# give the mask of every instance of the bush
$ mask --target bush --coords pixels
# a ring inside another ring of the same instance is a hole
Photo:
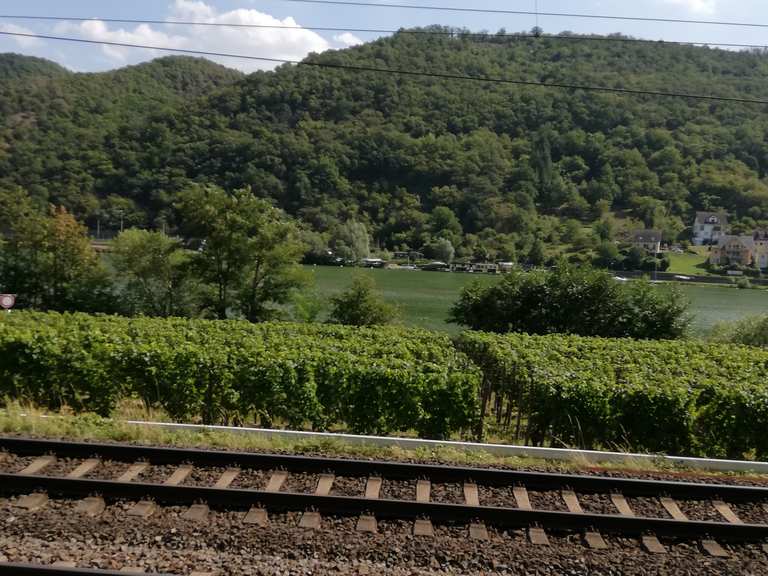
[[[768,315],[761,316],[751,316],[735,322],[727,323],[718,323],[713,329],[710,335],[710,339],[716,342],[723,342],[768,348]]]
[[[453,306],[449,320],[476,330],[495,332],[522,332],[534,334],[569,333],[591,336],[626,337],[649,339],[679,338],[685,334],[690,319],[687,314],[688,304],[676,288],[660,288],[643,281],[634,281],[625,285],[615,281],[610,273],[586,267],[577,267],[560,262],[552,272],[537,270],[530,272],[514,271],[506,275],[499,283],[492,285],[473,284],[463,290],[457,303]]]
[[[324,429],[332,425],[345,425],[353,432],[383,434],[416,430],[420,435],[441,439],[453,433],[473,430],[477,417],[479,373],[463,354],[456,352],[447,336],[419,330],[379,327],[375,329],[322,325],[140,318],[15,312],[0,319],[0,395],[52,408],[68,405],[77,410],[109,414],[119,400],[130,396],[142,399],[147,406],[160,407],[177,420],[199,420],[209,423],[252,422],[267,426],[280,422],[296,428]]]
[[[514,413],[522,424],[515,434],[518,440],[527,440],[537,444],[556,444],[588,448],[617,446],[624,449],[719,457],[768,456],[768,351],[739,346],[686,342],[658,342],[557,335],[542,336],[519,334],[499,335],[466,331],[456,341],[457,347],[480,366],[484,374],[483,413],[492,407],[497,417]]]
[[[330,322],[340,324],[358,326],[370,326],[391,324],[397,320],[398,310],[395,306],[384,301],[380,294],[375,289],[375,283],[372,277],[360,274],[355,276],[350,287],[343,292],[331,298],[332,308],[329,317]]]

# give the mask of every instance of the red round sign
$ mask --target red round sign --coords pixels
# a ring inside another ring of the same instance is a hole
[[[13,307],[15,303],[15,295],[11,294],[0,294],[0,307],[7,310]]]

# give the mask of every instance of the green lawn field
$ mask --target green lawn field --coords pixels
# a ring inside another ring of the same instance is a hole
[[[709,274],[704,265],[707,259],[707,254],[700,254],[682,253],[684,254],[669,253],[670,265],[668,272],[685,275],[696,275],[700,276]]]
[[[450,307],[456,301],[462,287],[474,281],[489,283],[497,281],[501,276],[439,272],[427,272],[411,270],[378,270],[342,267],[306,267],[314,275],[316,291],[325,303],[328,298],[349,286],[354,273],[371,275],[386,299],[400,306],[402,313],[402,320],[405,324],[430,329],[457,333],[461,328],[446,322]],[[748,315],[768,313],[768,290],[739,290],[734,287],[706,285],[679,284],[681,289],[691,301],[691,310],[694,316],[693,331],[701,335],[718,322],[736,320]]]

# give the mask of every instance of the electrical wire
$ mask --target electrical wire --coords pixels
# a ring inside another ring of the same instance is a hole
[[[559,41],[599,41],[654,44],[660,45],[701,46],[719,46],[729,48],[755,48],[768,49],[768,44],[756,44],[692,41],[657,40],[618,36],[568,35],[563,34],[553,35],[526,33],[494,33],[470,32],[459,30],[392,29],[277,25],[169,20],[117,18],[98,18],[0,14],[0,19],[18,20],[63,21],[81,22],[98,21],[108,23],[198,26],[249,29],[308,30],[319,32],[389,34],[404,34],[478,38],[545,39]]]
[[[655,17],[641,17],[594,14],[549,12],[500,9],[489,9],[424,5],[392,4],[383,4],[370,2],[333,0],[280,0],[286,2],[364,7],[408,9],[453,12],[495,14],[539,16],[545,16],[571,18],[594,19],[629,21],[675,23],[716,25],[739,27],[749,27],[768,28],[768,23],[758,23],[706,20],[697,20]]]
[[[382,68],[370,66],[342,64],[309,60],[302,61],[268,57],[166,47],[67,37],[4,31],[0,31],[0,35],[61,41],[172,52],[201,56],[223,57],[286,64],[291,64],[321,68],[378,73],[403,76],[432,78],[436,79],[469,81],[537,87],[556,89],[579,90],[630,95],[678,98],[724,102],[768,105],[768,100],[662,91],[575,84],[547,82],[467,75],[398,69]]]

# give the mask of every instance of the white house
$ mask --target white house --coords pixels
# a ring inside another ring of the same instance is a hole
[[[698,246],[705,245],[715,245],[719,243],[720,238],[728,234],[729,229],[728,224],[728,215],[724,212],[697,212],[696,215],[693,228],[693,243]]]

